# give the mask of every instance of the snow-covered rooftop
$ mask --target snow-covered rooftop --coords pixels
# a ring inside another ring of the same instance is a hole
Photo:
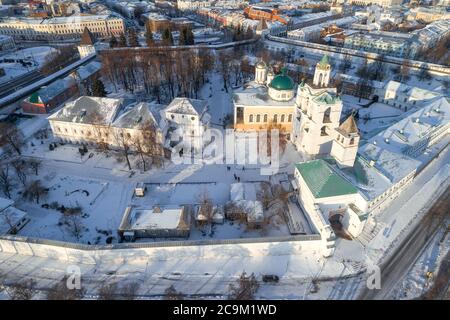
[[[176,98],[166,107],[165,112],[168,112],[180,114],[193,115],[201,116],[206,110],[207,102],[203,100],[184,98]]]
[[[105,98],[82,96],[75,100],[68,103],[59,111],[48,117],[49,120],[70,122],[83,123],[111,124],[114,120],[122,107],[124,99]]]
[[[410,86],[406,84],[391,80],[385,84],[384,90],[398,93],[402,93],[404,95],[408,96],[410,100],[426,101],[443,95],[439,93],[417,87]]]
[[[164,207],[157,207],[149,209],[145,209],[137,208],[132,209],[130,216],[130,229],[138,230],[159,229],[178,229],[180,223],[183,218],[183,207],[175,206],[166,206]]]
[[[128,108],[114,121],[113,125],[114,127],[134,129],[132,128],[141,128],[146,125],[153,125],[158,126],[159,112],[152,113],[154,112],[151,110],[155,110],[154,105],[144,102],[139,103]]]
[[[410,157],[405,154],[408,149],[412,147],[418,142],[428,138],[433,131],[441,126],[446,125],[450,122],[450,104],[447,98],[441,97],[433,101],[426,106],[415,112],[410,114],[403,119],[373,137],[364,145],[358,151],[360,155],[369,161],[375,161],[375,167],[392,182],[397,182],[413,171],[418,168],[421,162]]]
[[[37,24],[42,25],[46,24],[50,25],[55,24],[76,24],[81,22],[98,21],[104,21],[110,19],[118,19],[117,17],[113,17],[109,15],[74,15],[67,17],[56,17],[43,19],[31,18],[8,18],[0,20],[0,24],[4,23],[7,24],[26,24],[35,25]]]
[[[371,143],[367,143],[359,149],[360,155],[364,157],[366,160],[375,162],[374,166],[377,169],[393,183],[396,183],[418,168],[421,162],[405,155],[398,151],[394,151],[388,148],[383,148],[383,146],[375,145]]]
[[[101,63],[96,61],[93,61],[83,66],[81,66],[75,71],[80,80],[81,81],[85,80],[92,76],[94,74],[100,71],[101,67]]]
[[[69,88],[76,85],[76,82],[72,77],[68,76],[64,78],[56,81],[45,87],[43,87],[37,91],[37,96],[39,100],[40,103],[42,103],[46,104],[57,96],[59,95]],[[29,101],[32,96],[26,99]]]
[[[234,104],[238,105],[253,106],[281,107],[289,107],[294,106],[294,98],[289,101],[278,101],[271,99],[268,93],[268,89],[264,86],[253,86],[243,89],[234,90],[233,99]]]
[[[447,97],[439,97],[430,102],[425,106],[414,112],[409,114],[403,119],[371,138],[369,142],[372,144],[375,142],[377,146],[390,151],[400,153],[404,151],[408,147],[427,137],[434,129],[446,124],[450,123],[450,103]]]

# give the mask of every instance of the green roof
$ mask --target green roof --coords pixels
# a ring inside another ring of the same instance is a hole
[[[300,174],[315,198],[323,198],[357,193],[357,189],[350,183],[339,175],[323,160],[321,159],[300,163],[295,165]]]
[[[39,96],[38,92],[34,92],[30,97],[29,99],[30,103],[36,104],[40,102],[39,100]]]
[[[315,101],[320,103],[327,104],[334,104],[341,99],[337,96],[332,95],[327,92],[325,92],[314,98]]]
[[[294,87],[294,82],[291,77],[288,76],[284,74],[280,74],[276,76],[275,76],[272,81],[271,80],[270,87],[271,87],[278,90],[292,90]]]
[[[321,60],[320,59],[319,65],[324,66],[328,65],[329,63],[329,59],[327,55],[324,55]]]

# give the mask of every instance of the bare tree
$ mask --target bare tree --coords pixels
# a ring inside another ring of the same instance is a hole
[[[35,289],[35,281],[33,280],[29,280],[27,281],[23,281],[19,283],[12,285],[6,287],[6,291],[11,299],[14,300],[30,300],[34,297],[37,292]]]
[[[76,214],[64,214],[60,219],[60,224],[62,224],[66,229],[69,233],[71,235],[74,237],[79,241],[83,233],[86,229],[84,225],[80,216]]]
[[[10,199],[11,197],[11,193],[13,185],[11,175],[10,177],[9,170],[9,164],[4,164],[0,166],[0,187],[5,195],[6,196]]]
[[[132,143],[132,139],[130,133],[125,130],[126,129],[120,128],[114,128],[113,134],[115,142],[119,149],[120,154],[124,157],[127,163],[129,170],[131,170],[132,169],[130,159]]]
[[[197,200],[199,203],[200,208],[199,209],[199,215],[202,215],[205,219],[199,224],[210,225],[211,225],[213,220],[213,203],[211,198],[209,195],[208,191],[205,190],[198,195],[197,196]]]
[[[426,69],[421,69],[418,75],[417,76],[418,79],[422,81],[425,80],[430,80],[432,77],[428,70]]]
[[[51,288],[48,291],[46,296],[47,300],[77,300],[82,299],[85,293],[85,289],[69,289],[67,285],[68,276],[64,276],[62,279]]]
[[[402,64],[400,68],[400,80],[401,82],[406,81],[410,78],[410,72],[409,61],[405,59],[404,59]]]
[[[105,119],[104,115],[96,110],[91,113],[91,123],[93,123],[92,128],[93,133],[92,137],[97,147],[101,152],[105,152],[109,151],[108,137],[109,135],[109,128],[104,125]]]
[[[218,66],[219,71],[222,76],[223,84],[225,90],[228,94],[228,89],[230,81],[231,69],[231,61],[230,54],[222,50],[219,54],[219,68]]]
[[[0,147],[4,147],[11,148],[16,151],[18,155],[21,155],[21,149],[24,143],[23,137],[22,133],[17,126],[11,123],[3,122],[0,125]]]
[[[116,300],[118,297],[117,293],[118,291],[118,287],[117,283],[105,283],[99,288],[98,293],[98,300]]]
[[[290,193],[284,189],[281,185],[277,184],[273,186],[272,191],[273,194],[275,199],[279,200],[281,203],[286,204],[288,203]]]
[[[339,66],[340,71],[343,73],[345,73],[350,69],[352,62],[351,56],[349,54],[345,54],[340,65]]]
[[[356,72],[357,76],[364,79],[368,79],[370,75],[369,71],[368,62],[367,58],[366,57],[363,61],[363,62],[359,67]]]
[[[356,89],[357,97],[359,98],[359,102],[361,102],[361,100],[364,96],[364,98],[368,98],[370,95],[372,91],[371,81],[368,79],[364,77],[362,79],[361,77],[356,85]]]
[[[77,50],[75,45],[66,45],[58,47],[57,51],[52,52],[51,54],[46,57],[43,65],[41,69],[42,69],[43,74],[48,75],[53,73],[61,69],[70,63],[77,55]]]
[[[143,166],[143,170],[146,171],[148,167],[148,163],[151,158],[153,163],[159,163],[159,162],[163,156],[163,147],[159,137],[159,133],[157,127],[155,123],[151,121],[145,121],[140,128],[140,133],[135,135],[131,139],[131,143],[134,149],[137,153],[141,159],[141,162]]]
[[[40,168],[42,164],[41,160],[37,159],[31,159],[27,161],[26,160],[27,165],[33,170],[36,176],[39,174],[39,168]]]
[[[49,191],[50,190],[41,184],[43,183],[39,180],[33,180],[25,189],[23,195],[23,197],[29,201],[34,201],[34,199],[38,205],[40,200],[41,199],[47,195]]]
[[[287,145],[287,136],[285,128],[279,123],[271,122],[267,125],[266,129],[267,131],[266,141],[262,142],[266,144],[267,151],[267,155],[270,156],[272,153],[272,133],[276,133],[278,130],[278,141],[274,143],[278,143],[279,151],[279,152],[284,153],[285,150]]]
[[[26,162],[22,160],[19,160],[15,161],[10,162],[15,170],[17,177],[24,187],[26,186],[27,173],[26,170]]]
[[[372,78],[373,80],[382,81],[385,77],[385,69],[384,56],[382,56],[378,59],[377,59],[372,68]]]
[[[236,285],[234,284],[230,284],[230,289],[229,300],[252,300],[259,287],[259,284],[253,272],[249,277],[246,273],[245,270],[241,275]]]
[[[121,288],[121,295],[123,299],[128,300],[134,300],[137,295],[138,291],[140,287],[140,284],[136,282],[132,282],[125,285],[125,286]]]
[[[344,82],[343,81],[340,75],[337,75],[333,80],[333,85],[336,89],[337,90],[337,94],[340,95],[343,89]]]
[[[173,285],[172,285],[166,289],[164,295],[164,299],[167,300],[183,300],[183,296],[182,293],[177,291]]]

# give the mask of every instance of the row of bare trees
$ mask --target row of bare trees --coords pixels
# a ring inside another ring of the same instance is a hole
[[[16,159],[12,161],[5,161],[0,164],[0,189],[7,198],[12,198],[12,191],[18,181],[24,189],[23,196],[25,199],[39,203],[39,199],[44,196],[46,192],[39,179],[28,181],[28,177],[32,174],[37,175],[42,162],[36,159],[22,160]]]
[[[197,98],[201,87],[207,80],[206,74],[214,67],[214,61],[213,56],[210,51],[206,50],[199,51],[194,49],[181,51],[177,50],[167,51],[161,50],[156,49],[126,50],[111,50],[103,51],[101,55],[102,63],[102,76],[111,83],[116,91],[121,88],[131,92],[141,92],[156,98],[158,103],[167,102],[178,96],[183,96]]]
[[[65,45],[60,47],[55,51],[51,53],[46,57],[43,65],[41,69],[44,75],[49,75],[61,69],[66,66],[76,58],[78,54],[76,46],[72,45]]]

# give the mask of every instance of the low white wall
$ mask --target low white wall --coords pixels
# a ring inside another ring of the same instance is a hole
[[[151,259],[158,260],[167,260],[171,258],[194,257],[210,258],[240,256],[259,256],[296,254],[308,251],[314,251],[321,253],[323,249],[323,243],[319,236],[312,236],[310,240],[294,237],[290,240],[281,239],[276,241],[244,243],[232,241],[236,243],[222,244],[180,245],[175,243],[171,246],[167,241],[160,245],[156,243],[128,244],[123,244],[107,246],[90,246],[54,241],[30,239],[12,236],[0,237],[0,252],[55,259],[75,263],[85,264],[112,263],[118,264],[125,263],[134,263]]]

